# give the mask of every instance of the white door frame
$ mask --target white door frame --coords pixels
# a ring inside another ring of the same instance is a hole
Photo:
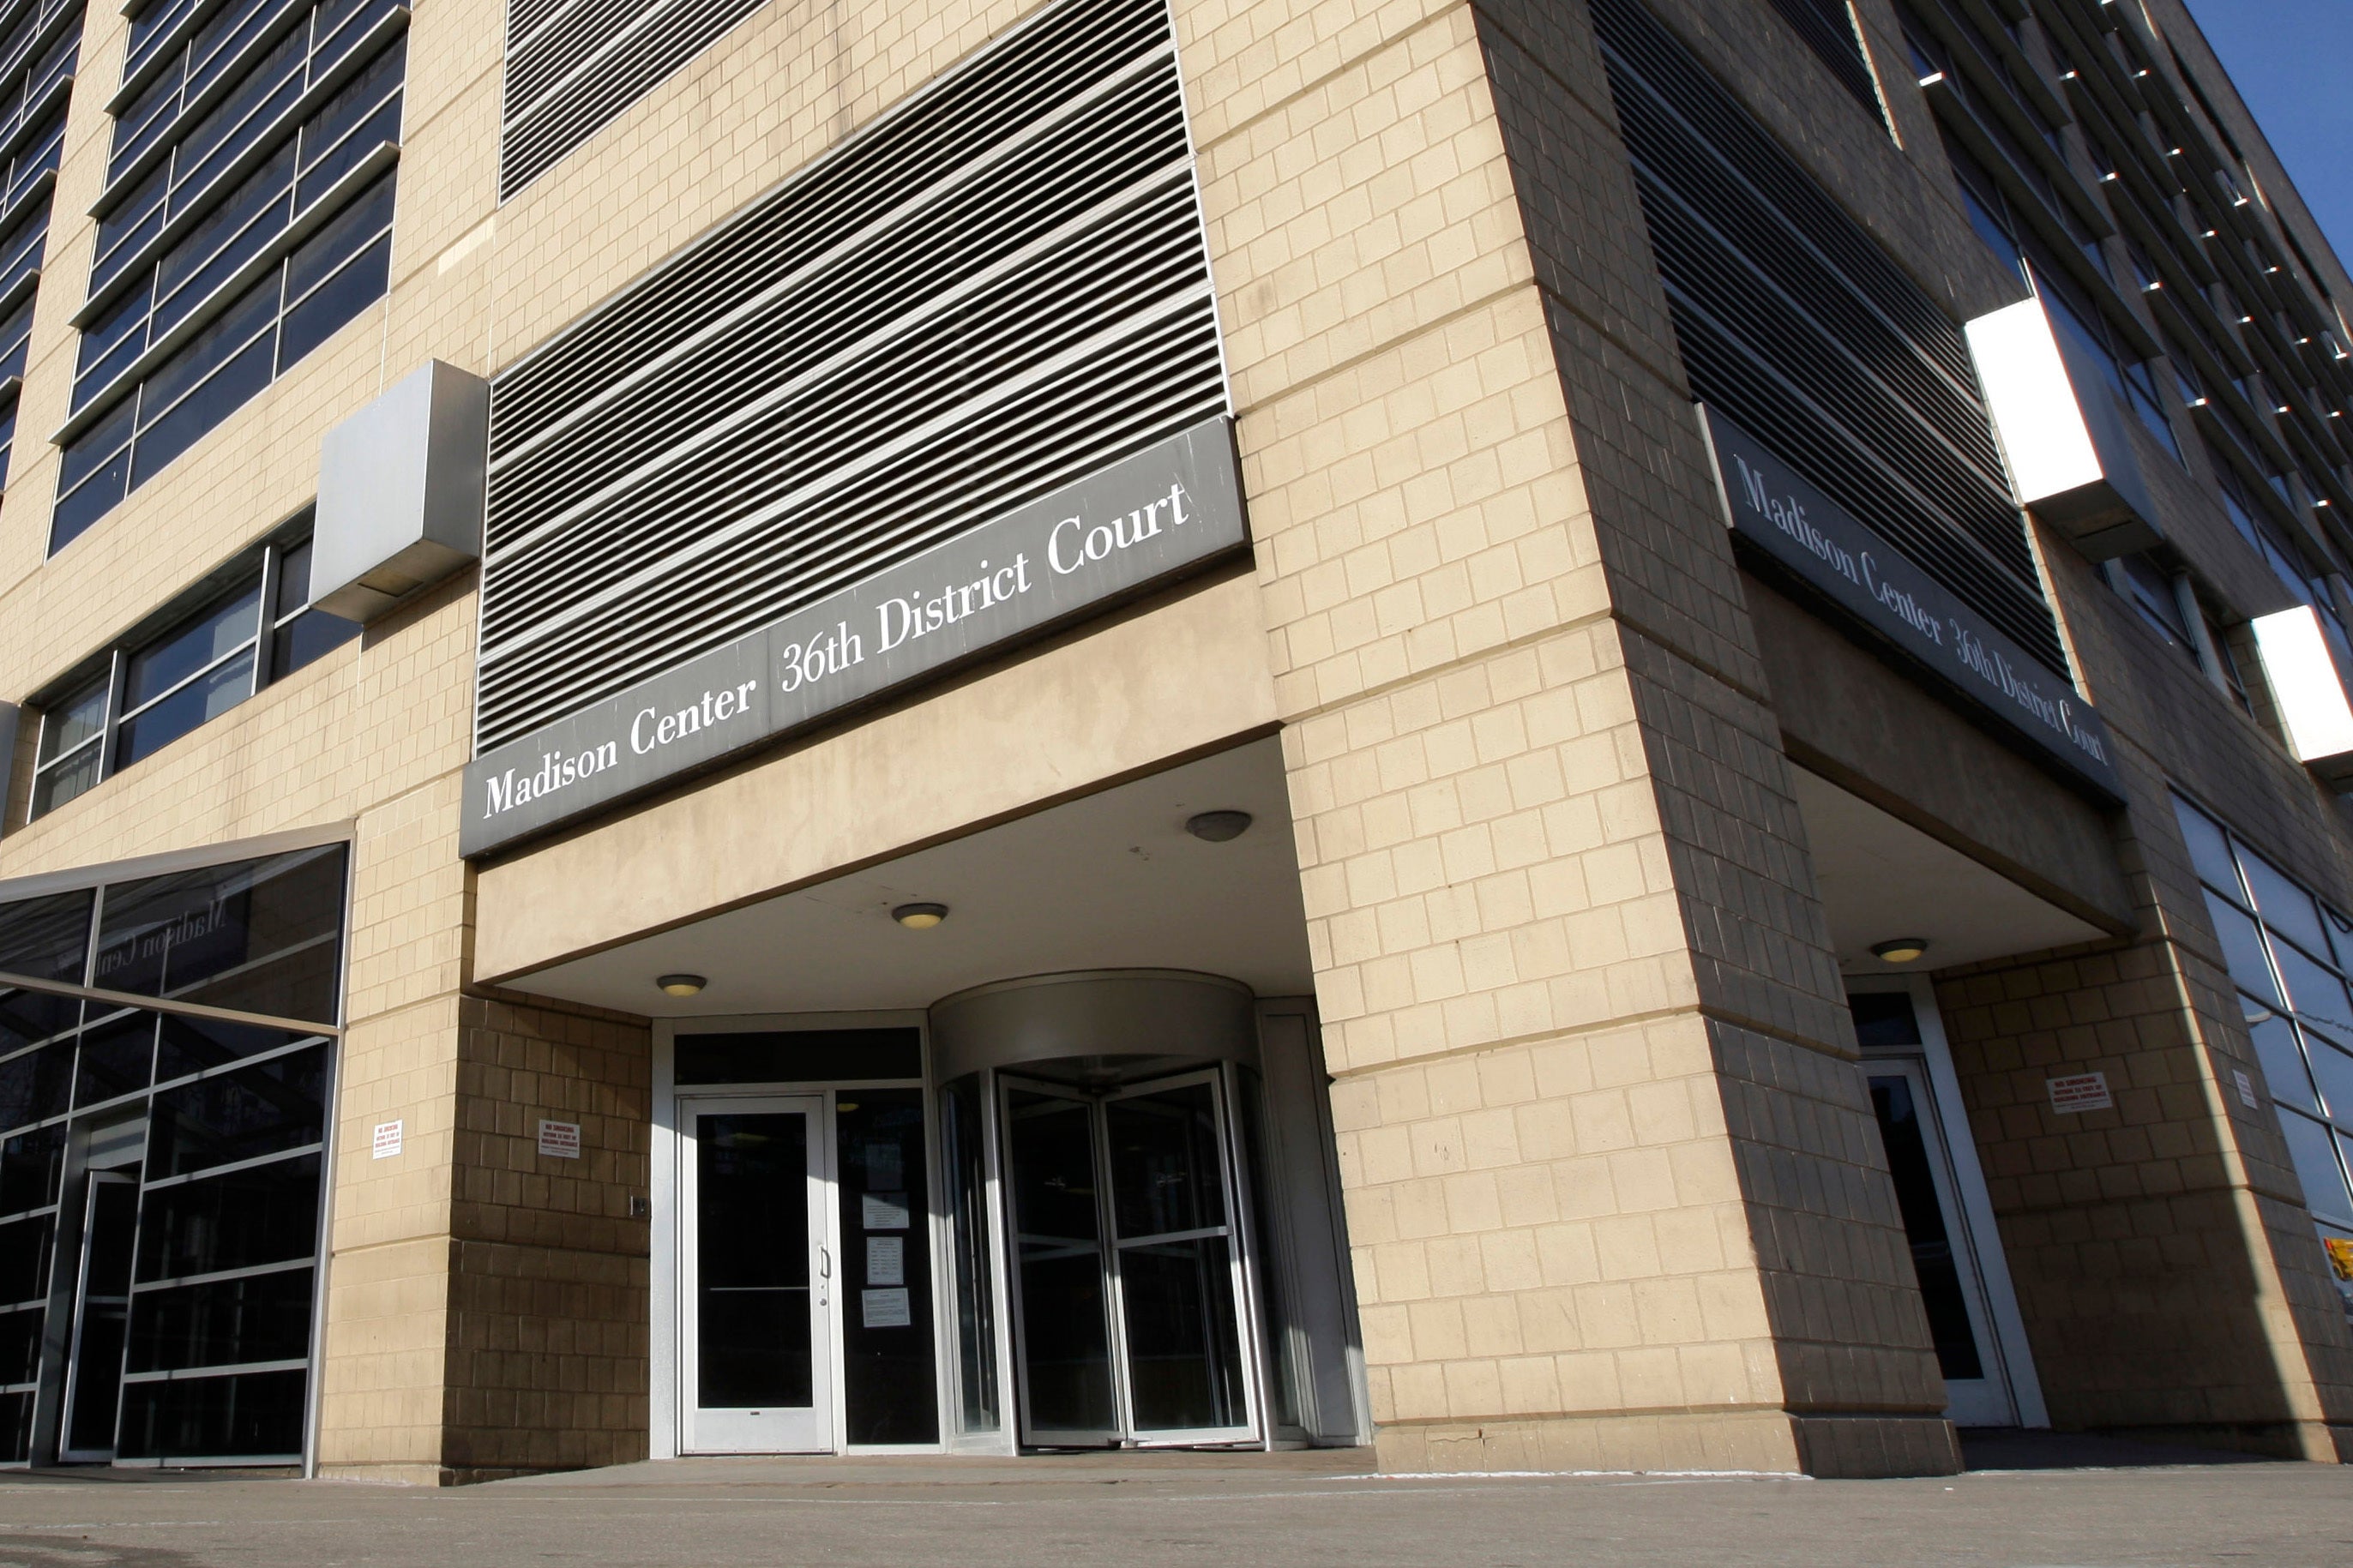
[[[1873,1061],[1909,1061],[1925,1074],[1930,1092],[1925,1105],[1944,1159],[1937,1174],[1941,1194],[1949,1187],[1961,1232],[1953,1241],[1977,1287],[1971,1307],[1980,1309],[1991,1330],[1984,1347],[2005,1387],[2015,1424],[2026,1427],[2048,1427],[2050,1423],[1960,1087],[1928,975],[1847,977],[1849,993],[1898,993],[1909,995],[1921,1045],[1865,1049],[1859,1068],[1866,1076]],[[1971,1424],[1974,1413],[1956,1404],[1947,1415],[1960,1424]]]
[[[698,1094],[678,1097],[679,1300],[678,1404],[681,1449],[687,1453],[838,1452],[841,1445],[837,1389],[840,1386],[839,1245],[833,1227],[835,1180],[829,1099],[822,1094],[775,1095]],[[806,1191],[810,1258],[811,1401],[805,1415],[702,1408],[696,1395],[697,1328],[695,1308],[700,1258],[691,1215],[699,1200],[696,1172],[699,1120],[703,1116],[781,1114],[805,1117],[807,1136]]]

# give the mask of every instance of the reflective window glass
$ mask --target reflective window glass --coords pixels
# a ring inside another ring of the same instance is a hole
[[[68,1110],[74,1075],[75,1042],[70,1037],[0,1060],[0,1132],[62,1115]]]
[[[141,1292],[133,1297],[129,1331],[128,1372],[136,1373],[304,1358],[309,1353],[311,1322],[313,1269],[303,1268]]]
[[[85,977],[93,893],[82,890],[0,905],[0,973],[78,985]],[[79,1003],[72,998],[24,989],[0,987],[0,1052],[55,1035],[78,1021]]]
[[[2288,989],[2290,1005],[2299,1015],[2353,1037],[2353,998],[2348,998],[2346,986],[2334,973],[2289,943],[2274,942],[2273,950]]]
[[[56,1203],[65,1148],[66,1124],[59,1122],[0,1140],[0,1214],[16,1213]]]
[[[0,1303],[24,1303],[45,1297],[48,1289],[53,1216],[45,1215],[18,1220],[0,1226]],[[0,1382],[16,1381],[0,1374]]]
[[[327,1051],[322,1046],[272,1058],[240,1070],[199,1079],[156,1095],[150,1125],[147,1164],[152,1176],[172,1175],[255,1158],[321,1142],[327,1074]]]
[[[258,579],[248,583],[131,658],[126,684],[126,708],[137,708],[254,638],[258,626],[259,586]]]
[[[282,1371],[125,1384],[116,1453],[122,1459],[167,1459],[178,1457],[292,1458],[301,1453],[308,1376],[301,1370]]]
[[[109,683],[104,676],[93,679],[50,706],[45,714],[38,760],[46,764],[98,735],[104,724]]]
[[[2232,979],[2268,1005],[2280,1005],[2280,997],[2269,968],[2264,944],[2254,921],[2208,890],[2205,898]]]
[[[2201,879],[2235,900],[2242,900],[2244,896],[2227,839],[2218,825],[2176,797],[2177,816],[2194,865]]]
[[[2321,1109],[2308,1076],[2295,1026],[2284,1015],[2260,1008],[2250,1020],[2250,1033],[2273,1099],[2317,1112]]]
[[[2313,953],[2327,955],[2330,952],[2313,899],[2287,877],[2261,858],[2242,849],[2240,862],[2255,900],[2258,913],[2268,923]]]
[[[100,986],[142,994],[166,994],[240,1011],[326,1022],[334,1020],[344,879],[344,850],[338,845],[110,886],[106,890],[93,972]]]
[[[320,1156],[310,1154],[147,1191],[143,1194],[138,1244],[138,1279],[143,1282],[257,1267],[309,1257],[316,1248]]]
[[[79,1046],[75,1096],[76,1107],[86,1107],[146,1089],[152,1081],[156,1026],[154,1015],[135,1013],[85,1028]]]
[[[2346,1223],[2353,1223],[2353,1196],[2349,1196],[2330,1130],[2325,1123],[2284,1108],[2277,1114],[2293,1162],[2304,1187],[2306,1203],[2313,1214]]]
[[[2353,1124],[2353,1055],[2316,1036],[2306,1036],[2306,1046],[2313,1076],[2325,1102],[2325,1110],[2342,1124]]]
[[[166,1016],[162,1018],[156,1081],[162,1084],[309,1037],[300,1034],[263,1026],[187,1016]]]

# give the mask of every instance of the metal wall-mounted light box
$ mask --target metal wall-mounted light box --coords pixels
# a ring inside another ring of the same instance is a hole
[[[2163,539],[2126,430],[2132,416],[2082,347],[2056,330],[2042,300],[2031,298],[1967,323],[1967,336],[2021,501],[2090,560],[2099,561],[2148,548]]]
[[[2312,606],[2300,605],[2251,621],[2263,672],[2294,755],[2324,782],[2338,791],[2353,790],[2353,700],[2348,700],[2345,675]]]
[[[480,557],[483,531],[489,383],[440,361],[432,361],[391,387],[369,405],[334,427],[322,438],[312,558],[313,603],[337,616],[364,622],[377,618],[416,592]]]

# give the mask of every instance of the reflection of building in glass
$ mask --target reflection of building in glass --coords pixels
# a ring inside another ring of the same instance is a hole
[[[326,1121],[338,1020],[347,854],[340,843],[253,860],[174,869],[0,905],[0,972],[21,983],[0,997],[0,1458],[29,1458],[36,1428],[56,1432],[59,1456],[132,1462],[299,1461],[309,1442]]]

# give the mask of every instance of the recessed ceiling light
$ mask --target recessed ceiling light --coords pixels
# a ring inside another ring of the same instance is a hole
[[[913,930],[929,930],[941,924],[949,913],[948,906],[934,902],[918,902],[899,906],[892,910],[892,918],[905,928]]]
[[[1889,963],[1901,964],[1912,963],[1922,957],[1930,945],[1927,939],[1919,937],[1906,937],[1888,940],[1873,944],[1870,950],[1873,955]]]
[[[1251,826],[1253,819],[1250,813],[1230,809],[1221,809],[1200,813],[1189,818],[1185,825],[1187,832],[1205,842],[1222,843],[1239,837]]]
[[[663,993],[673,997],[691,997],[701,993],[709,984],[705,976],[685,973],[670,973],[659,977],[655,983]]]

